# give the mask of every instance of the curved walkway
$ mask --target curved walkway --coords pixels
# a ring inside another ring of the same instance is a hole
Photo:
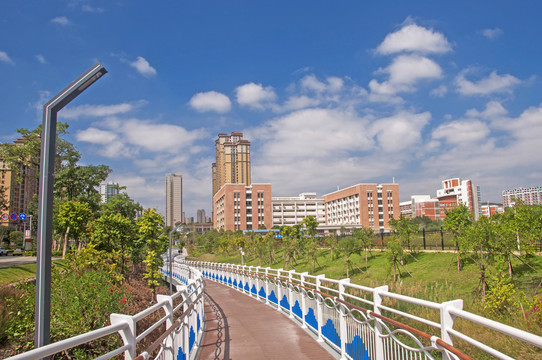
[[[205,280],[205,292],[207,296],[205,307],[206,324],[205,331],[197,358],[202,360],[257,359],[309,359],[313,360],[324,359],[333,359],[335,358],[322,347],[305,331],[286,316],[257,300],[226,286],[210,280]]]

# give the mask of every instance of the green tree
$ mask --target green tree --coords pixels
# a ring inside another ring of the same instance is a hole
[[[156,291],[156,287],[161,276],[161,274],[159,270],[162,264],[162,260],[161,255],[164,253],[168,246],[168,237],[164,230],[164,221],[162,216],[154,209],[146,209],[137,221],[139,240],[139,244],[146,244],[146,254],[144,262],[146,268],[144,278],[147,279],[148,283],[152,290],[153,298]]]
[[[392,234],[389,239],[387,245],[387,254],[386,254],[389,266],[390,266],[390,271],[393,271],[393,280],[394,282],[401,277],[401,273],[400,266],[411,276],[412,276],[406,269],[403,264],[403,259],[404,253],[403,246],[401,241],[396,234]]]
[[[469,208],[463,204],[462,204],[446,212],[446,217],[443,221],[444,230],[450,231],[454,237],[458,273],[462,268],[461,253],[460,244],[466,240],[473,222],[471,213]]]
[[[0,144],[0,156],[15,176],[17,182],[22,181],[24,169],[19,164],[23,164],[37,171],[39,170],[40,160],[42,126],[40,124],[36,129],[30,130],[23,128],[16,130],[24,141],[16,144],[5,143]],[[61,137],[68,134],[69,125],[58,121],[57,128],[55,168],[55,174],[64,166],[75,165],[80,158],[80,154],[71,143]]]
[[[325,239],[325,241],[330,250],[330,255],[332,263],[333,262],[335,258],[334,257],[334,250],[337,248],[338,244],[338,238],[336,234],[329,234]]]
[[[96,219],[89,225],[91,236],[91,242],[95,245],[97,250],[104,250],[120,256],[120,266],[119,271],[122,277],[125,277],[127,273],[127,263],[134,247],[137,246],[134,241],[136,229],[134,223],[129,219],[119,214],[104,215]]]
[[[368,252],[370,252],[370,250],[374,242],[375,237],[374,232],[375,231],[369,228],[363,228],[361,229],[354,229],[353,231],[353,235],[360,243],[364,251],[365,255],[365,262],[367,265],[368,261]]]
[[[417,233],[418,229],[418,225],[414,223],[412,219],[408,218],[401,214],[400,219],[391,219],[390,224],[393,230],[397,232],[398,235],[402,242],[402,245],[406,247],[410,252],[411,248],[411,240],[413,236]]]
[[[358,239],[352,236],[346,236],[339,241],[338,246],[339,250],[345,255],[346,271],[346,275],[348,279],[349,277],[351,262],[350,257],[354,254],[359,254],[362,249],[361,245]]]
[[[276,232],[272,231],[269,231],[264,238],[265,249],[268,262],[269,266],[271,266],[276,260],[275,256],[276,252],[276,248],[278,243],[276,239],[275,238]]]
[[[67,201],[61,205],[56,218],[57,227],[64,236],[64,243],[62,256],[65,257],[67,249],[68,240],[71,238],[75,241],[77,245],[81,245],[80,240],[86,229],[86,225],[93,215],[88,204],[75,201]]]
[[[296,228],[284,225],[280,229],[280,235],[282,236],[283,248],[283,253],[285,265],[285,269],[288,270],[291,266],[292,268],[295,261],[296,247],[296,239],[298,228]]]
[[[97,189],[100,184],[107,179],[112,170],[107,165],[90,165],[84,166],[73,164],[69,164],[59,169],[55,177],[55,194],[58,199],[65,200],[75,200],[88,203],[94,212],[98,210],[101,201],[99,193]]]
[[[21,248],[23,244],[24,236],[24,234],[20,231],[11,231],[9,235],[10,245],[10,246],[14,246],[18,248]]]
[[[303,221],[301,225],[304,227],[305,233],[305,249],[307,254],[307,258],[311,261],[312,265],[312,272],[315,273],[315,266],[318,262],[317,257],[320,244],[316,236],[318,224],[318,222],[315,217],[311,216],[307,216]]]
[[[127,218],[131,219],[134,222],[137,212],[142,210],[142,206],[135,202],[125,193],[121,193],[110,198],[107,203],[101,204],[101,210],[102,214],[120,214]]]

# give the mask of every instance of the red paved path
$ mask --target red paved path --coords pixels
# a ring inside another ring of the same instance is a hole
[[[207,359],[219,360],[226,359],[279,359],[283,360],[292,359],[334,359],[334,357],[318,344],[312,337],[286,316],[257,300],[230,288],[210,280],[205,280],[206,284],[205,291],[208,295],[205,305],[206,327],[198,357],[202,360]]]

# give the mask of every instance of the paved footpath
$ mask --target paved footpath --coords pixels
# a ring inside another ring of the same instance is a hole
[[[290,359],[334,359],[334,357],[330,354],[299,326],[287,317],[271,307],[257,300],[228,287],[210,280],[205,280],[206,284],[205,290],[207,297],[205,305],[206,327],[199,353],[197,358],[202,360],[273,359],[285,360]]]

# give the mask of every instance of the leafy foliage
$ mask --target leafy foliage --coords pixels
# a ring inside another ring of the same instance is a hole
[[[53,271],[52,276],[51,301],[51,341],[56,341],[102,327],[108,323],[110,313],[121,312],[129,298],[123,287],[119,287],[107,272],[87,270],[73,268],[65,272]],[[20,344],[18,350],[28,350],[32,347],[34,328],[35,301],[34,303],[35,285],[28,283],[19,285],[21,296],[8,299],[8,306],[11,318],[7,331],[8,339],[14,343]],[[85,347],[88,358],[94,358],[106,348],[110,348],[112,340],[106,340],[91,347]]]

